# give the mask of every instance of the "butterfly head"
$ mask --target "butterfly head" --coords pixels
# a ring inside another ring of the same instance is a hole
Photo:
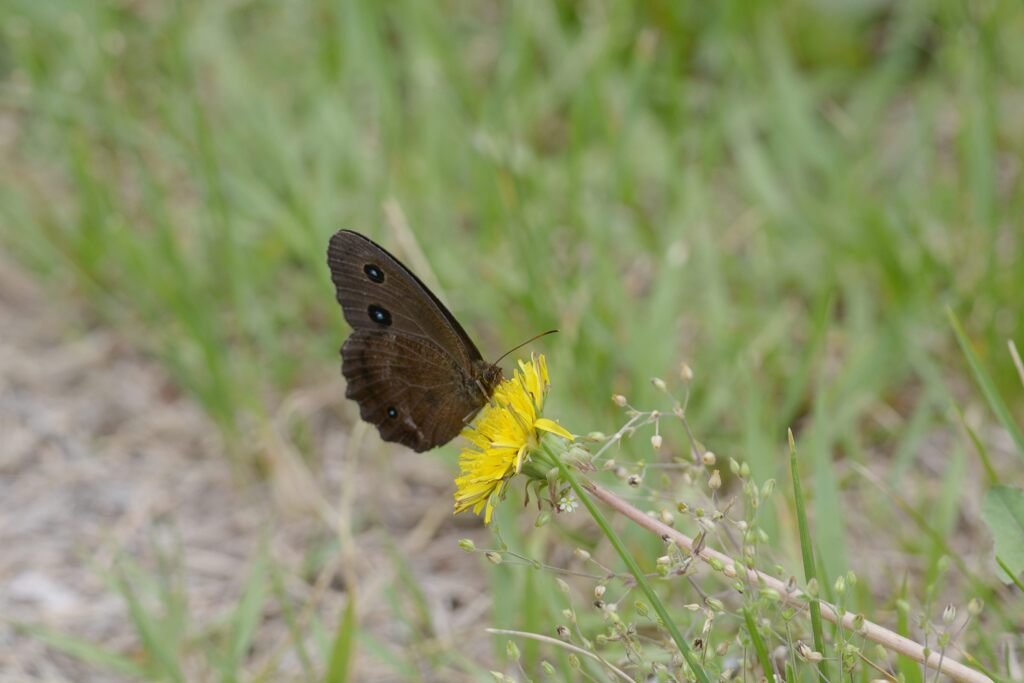
[[[497,365],[489,365],[485,372],[484,379],[484,384],[492,391],[503,379],[503,372],[501,367]]]
[[[486,396],[489,399],[497,386],[504,378],[502,370],[498,363],[513,352],[535,340],[547,335],[557,332],[559,330],[549,330],[540,334],[534,336],[522,343],[512,348],[500,357],[493,363],[488,363],[482,360],[474,361],[474,377],[478,385],[483,389]]]
[[[483,390],[488,400],[498,385],[504,379],[502,369],[499,365],[487,363],[486,361],[480,360],[475,363],[475,374],[479,385]]]

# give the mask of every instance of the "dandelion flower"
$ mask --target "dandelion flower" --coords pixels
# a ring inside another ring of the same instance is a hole
[[[462,435],[472,444],[461,452],[459,460],[460,476],[456,479],[455,514],[470,509],[477,515],[483,510],[485,523],[490,522],[495,502],[501,495],[508,480],[522,470],[531,452],[540,446],[541,432],[548,432],[572,440],[573,435],[552,420],[540,416],[549,384],[547,368],[544,356],[534,354],[529,363],[521,361],[512,378],[502,381],[495,390],[491,402],[484,407],[474,424],[463,430]]]

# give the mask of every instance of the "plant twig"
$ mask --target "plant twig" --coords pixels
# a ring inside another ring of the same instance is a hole
[[[634,679],[625,672],[599,656],[595,653],[570,643],[545,635],[513,630],[486,628],[486,632],[497,635],[507,635],[531,639],[557,646],[593,659],[597,661],[628,683],[634,683]]]
[[[863,624],[855,624],[858,615],[850,612],[841,613],[834,605],[818,600],[823,618],[830,622],[859,633],[868,639],[892,651],[906,656],[963,683],[993,683],[989,677],[935,651],[925,654],[924,646],[864,618]],[[646,514],[599,485],[590,481],[582,481],[581,486],[616,512],[628,518],[640,526],[693,552],[693,541],[690,537]],[[753,569],[747,569],[747,579],[755,585],[768,587],[776,590],[782,601],[797,608],[803,608],[811,598],[799,590],[790,591],[784,582],[772,576]],[[713,559],[739,569],[744,566],[723,553],[705,547],[697,556],[706,562]]]

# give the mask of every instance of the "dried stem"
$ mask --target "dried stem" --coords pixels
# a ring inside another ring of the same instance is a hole
[[[901,635],[865,619],[860,627],[855,622],[857,615],[849,612],[841,613],[837,607],[819,600],[822,616],[830,622],[859,633],[869,640],[879,644],[889,650],[911,658],[956,680],[966,683],[993,683],[989,677],[933,650],[926,656],[923,646]],[[672,541],[679,546],[692,551],[693,542],[691,538],[651,517],[609,491],[590,481],[581,483],[588,492],[614,510],[646,529]],[[747,579],[754,585],[771,588],[777,591],[782,600],[793,607],[804,608],[810,597],[798,590],[790,591],[782,580],[752,569],[747,569]],[[715,559],[727,565],[734,565],[739,571],[743,565],[724,554],[706,547],[697,555],[704,561]]]

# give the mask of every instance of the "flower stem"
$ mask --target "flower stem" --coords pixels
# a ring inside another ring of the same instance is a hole
[[[628,551],[620,538],[611,527],[601,511],[584,491],[563,459],[553,454],[545,442],[542,447],[556,463],[564,480],[568,482],[589,513],[616,550],[659,616],[690,668],[701,683],[710,683],[710,679],[694,655],[690,647],[670,616],[667,610],[636,561]]]

